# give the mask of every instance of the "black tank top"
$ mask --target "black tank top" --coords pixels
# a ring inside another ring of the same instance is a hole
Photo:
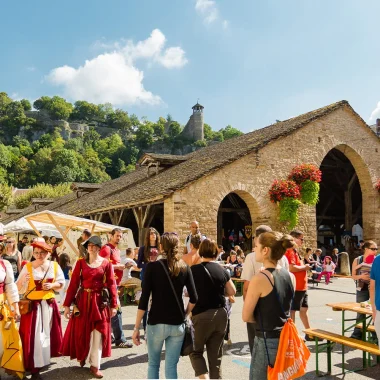
[[[275,288],[265,297],[260,297],[254,311],[255,327],[257,330],[266,332],[273,331],[281,331],[286,321],[290,316],[291,303],[293,297],[294,291],[290,275],[288,271],[282,268],[280,269],[268,268],[267,270],[272,273],[274,280],[274,284]],[[279,301],[279,299],[282,304],[282,309]],[[261,314],[261,318],[260,320],[259,310]],[[279,296],[277,298],[276,291]]]
[[[16,254],[12,255],[3,254],[2,259],[9,261],[12,267],[15,278],[16,279],[18,275],[18,268],[17,264],[18,260],[18,254],[16,251]]]

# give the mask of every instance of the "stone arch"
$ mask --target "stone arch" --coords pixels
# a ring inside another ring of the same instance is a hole
[[[362,209],[363,227],[364,239],[375,239],[380,236],[379,232],[377,232],[379,224],[378,218],[379,202],[379,196],[377,192],[374,188],[375,179],[372,178],[371,172],[369,166],[365,160],[365,156],[360,154],[352,147],[347,144],[339,143],[329,147],[318,157],[320,161],[316,163],[320,167],[323,161],[334,148],[343,154],[347,158],[354,169],[359,181],[362,197]]]
[[[220,244],[221,242],[221,233],[222,225],[220,212],[222,203],[223,201],[224,203],[229,194],[233,194],[239,197],[245,204],[249,212],[250,220],[246,225],[252,225],[252,231],[260,224],[267,222],[267,220],[263,221],[261,209],[259,203],[254,196],[251,191],[247,187],[243,189],[240,183],[239,182],[238,186],[232,187],[228,187],[224,189],[213,200],[213,210],[215,210],[215,213],[212,219],[214,222],[215,236]],[[246,248],[247,249],[251,249],[251,244],[250,240]]]

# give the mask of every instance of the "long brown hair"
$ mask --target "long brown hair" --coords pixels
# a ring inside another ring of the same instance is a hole
[[[167,258],[168,266],[170,273],[175,277],[179,275],[180,271],[185,271],[187,266],[185,262],[182,259],[182,255],[178,252],[178,248],[179,242],[178,235],[172,232],[170,233],[164,233],[161,238],[161,244],[162,248],[165,253]]]
[[[156,246],[158,251],[160,248],[160,235],[156,229],[150,226],[146,232],[144,248],[144,258],[145,262],[149,262],[150,258],[150,248],[151,250],[150,241],[150,233],[153,232],[156,234]]]

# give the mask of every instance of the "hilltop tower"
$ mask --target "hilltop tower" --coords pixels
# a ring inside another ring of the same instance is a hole
[[[193,113],[190,118],[183,131],[182,130],[182,135],[188,138],[194,140],[192,141],[204,140],[204,126],[203,111],[204,107],[197,102],[192,108],[193,109]]]

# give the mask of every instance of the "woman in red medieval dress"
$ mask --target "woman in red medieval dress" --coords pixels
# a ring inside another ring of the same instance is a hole
[[[112,264],[107,260],[99,256],[101,241],[98,236],[93,236],[82,245],[89,251],[85,259],[79,259],[75,265],[63,305],[65,309],[64,314],[66,318],[70,319],[65,333],[61,349],[62,355],[78,360],[82,368],[88,358],[90,365],[90,370],[95,377],[100,378],[104,377],[100,371],[100,363],[101,357],[111,357],[111,317],[116,315],[117,293]],[[109,304],[105,304],[101,289],[108,289],[109,295]],[[79,310],[75,314],[70,312],[71,303]]]
[[[60,357],[59,350],[62,340],[61,317],[55,298],[55,291],[58,291],[65,283],[64,275],[58,263],[48,260],[51,247],[41,238],[37,238],[32,244],[35,261],[27,263],[21,271],[16,283],[20,294],[23,293],[25,298],[31,300],[31,311],[21,315],[19,331],[23,348],[25,371],[30,371],[32,375],[31,379],[40,379],[40,369],[50,364],[51,357]]]

